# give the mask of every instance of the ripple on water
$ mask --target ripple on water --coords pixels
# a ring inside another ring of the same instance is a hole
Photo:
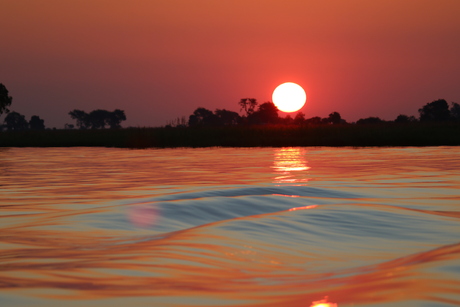
[[[2,220],[0,246],[0,303],[12,306],[64,304],[70,306],[93,305],[220,306],[309,306],[329,302],[338,306],[459,306],[460,212],[458,207],[460,180],[457,171],[460,167],[459,148],[334,149],[306,148],[136,150],[77,148],[72,149],[12,149],[0,152],[0,175]]]

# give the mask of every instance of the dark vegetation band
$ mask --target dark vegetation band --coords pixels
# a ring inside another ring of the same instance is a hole
[[[227,146],[238,147],[279,146],[423,146],[460,145],[460,104],[453,102],[449,105],[443,98],[426,104],[418,110],[419,117],[400,115],[393,121],[384,121],[377,117],[363,118],[354,123],[349,123],[337,112],[331,112],[327,118],[316,117],[306,118],[301,111],[293,118],[291,116],[279,117],[277,107],[271,102],[259,104],[255,98],[242,98],[238,103],[242,115],[236,112],[224,109],[209,110],[201,107],[196,109],[188,118],[184,117],[172,121],[163,127],[121,128],[121,122],[126,120],[125,112],[118,109],[111,111],[97,109],[87,113],[81,110],[73,110],[69,112],[70,117],[76,121],[75,125],[67,124],[65,129],[45,129],[44,120],[35,114],[28,122],[20,113],[8,111],[12,101],[5,86],[0,83],[0,114],[7,113],[0,131],[0,147],[50,146],[54,147],[67,146],[99,146],[137,148],[156,147],[194,147]]]

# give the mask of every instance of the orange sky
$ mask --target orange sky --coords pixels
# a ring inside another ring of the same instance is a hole
[[[82,109],[88,112],[98,108],[111,110],[118,108],[125,110],[128,119],[123,126],[160,126],[177,117],[191,114],[197,107],[222,108],[239,111],[237,104],[240,98],[253,97],[262,102],[270,100],[272,92],[278,84],[289,81],[296,82],[304,87],[309,98],[302,111],[308,117],[325,116],[336,110],[349,122],[372,115],[392,121],[399,114],[418,115],[417,110],[426,103],[440,98],[460,102],[460,1],[456,0],[363,0],[299,1],[281,0],[133,0],[0,0],[0,82],[6,86],[13,98],[12,110],[22,113],[28,120],[32,114],[44,118],[46,127],[63,127],[65,123],[74,123],[67,114],[72,109]]]

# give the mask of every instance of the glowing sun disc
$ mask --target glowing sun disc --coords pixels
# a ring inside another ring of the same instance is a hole
[[[293,112],[297,111],[303,107],[306,101],[306,94],[303,88],[299,85],[295,83],[290,82],[286,82],[278,86],[273,92],[272,97],[273,102],[280,111],[287,112]]]

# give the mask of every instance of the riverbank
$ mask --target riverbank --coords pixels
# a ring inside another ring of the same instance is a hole
[[[255,126],[211,127],[190,128],[186,127],[136,128],[91,130],[80,130],[8,131],[0,132],[0,147],[56,147],[93,146],[131,148],[166,147],[254,147],[311,146],[355,146],[359,147],[376,146],[460,146],[460,123],[419,123],[401,124],[389,123],[374,125],[356,125],[352,124],[340,125],[295,126],[277,125]]]

